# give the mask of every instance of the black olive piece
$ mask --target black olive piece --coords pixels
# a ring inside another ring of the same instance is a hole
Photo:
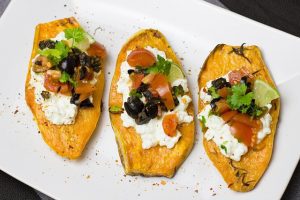
[[[147,115],[144,111],[140,113],[139,113],[136,119],[135,118],[135,122],[139,125],[146,124],[152,119],[148,116]]]
[[[74,58],[69,56],[68,57],[62,60],[59,65],[59,68],[63,71],[67,72],[69,75],[73,75],[74,73],[74,69],[76,66],[76,62]]]
[[[141,85],[137,88],[137,92],[139,93],[143,93],[145,91],[149,88],[149,85],[147,84],[141,83]]]
[[[100,58],[96,56],[91,56],[90,59],[90,67],[94,70],[92,71],[99,72],[101,68],[100,67],[101,62],[100,64]]]
[[[226,83],[227,82],[225,78],[222,77],[217,79],[213,81],[212,82],[212,87],[213,85],[216,89],[220,89],[224,87]]]
[[[162,102],[158,105],[160,105],[161,110],[167,112],[168,110],[164,103]]]
[[[87,108],[94,107],[93,103],[91,102],[89,98],[85,99],[85,100],[81,102],[79,106],[81,107],[79,108]]]
[[[80,67],[79,74],[80,72],[80,80],[82,80],[86,77],[87,73],[87,68],[85,66],[81,66],[83,67]]]
[[[134,71],[133,69],[129,69],[128,72],[129,75],[135,72]]]
[[[39,42],[39,48],[42,50],[46,48],[53,49],[55,48],[56,41],[48,40],[43,40]]]
[[[213,99],[210,103],[211,108],[214,109],[216,108],[216,102],[218,102],[221,98],[220,97],[218,98]]]
[[[78,103],[78,99],[79,101],[80,94],[73,93],[71,99],[70,98],[70,103],[73,104],[77,105]]]
[[[152,93],[150,92],[152,91],[146,90],[142,92],[143,96],[145,97],[147,101],[150,101],[153,97]]]
[[[156,103],[149,101],[151,102],[147,102],[144,109],[147,116],[151,118],[151,119],[155,118],[158,114],[158,105]]]
[[[251,90],[250,87],[251,87],[251,83],[249,81],[248,83],[248,78],[249,77],[246,76],[242,77],[240,83],[244,83],[247,87],[247,88]]]
[[[144,108],[144,104],[138,97],[134,96],[127,98],[127,102],[124,103],[124,107],[126,111],[129,116],[135,119],[137,118],[139,113],[142,112],[143,108]]]
[[[80,53],[78,57],[79,57],[79,62],[81,66],[84,66],[89,67],[90,65],[90,58],[86,53],[82,52],[83,53]]]
[[[36,60],[34,64],[37,65],[42,66],[42,61],[41,60],[37,60],[37,62]]]

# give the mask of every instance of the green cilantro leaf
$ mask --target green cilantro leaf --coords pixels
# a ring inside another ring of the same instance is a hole
[[[210,94],[213,98],[214,99],[218,98],[221,96],[217,93],[217,89],[213,86],[211,86],[208,90],[208,94]]]
[[[224,150],[227,155],[227,147],[224,145],[228,142],[226,140],[224,143],[220,145],[220,148]]]
[[[129,96],[135,96],[139,98],[142,98],[142,94],[138,92],[137,91],[136,89],[132,89],[129,94]]]
[[[232,94],[227,97],[227,101],[230,107],[235,110],[239,110],[243,113],[247,112],[247,110],[250,105],[253,98],[253,92],[250,92],[246,94],[247,88],[247,86],[243,83],[239,84],[233,85],[231,90]]]
[[[67,57],[69,51],[69,47],[68,47],[62,42],[60,41],[55,44],[55,48],[53,49],[46,48],[42,50],[39,50],[39,54],[46,57],[50,60],[53,65],[55,65],[59,64],[60,61],[66,57]]]
[[[124,112],[124,109],[122,107],[116,106],[112,106],[110,107],[109,108],[109,112],[115,114],[119,114]]]
[[[205,127],[206,127],[206,118],[203,116],[202,115],[200,120]]]
[[[183,96],[184,94],[184,90],[182,86],[183,85],[179,85],[177,86],[173,86],[172,91],[173,89],[173,93],[176,95],[174,96]]]
[[[73,80],[67,72],[63,71],[61,76],[59,80],[61,83],[65,83],[70,82],[75,88],[76,84],[75,80]]]
[[[159,55],[157,55],[157,62],[152,66],[147,69],[147,73],[159,73],[163,74],[167,76],[170,72],[171,64],[171,62],[165,59]]]
[[[84,40],[86,32],[81,28],[79,27],[75,28],[66,29],[64,30],[65,36],[68,39],[72,39],[77,43],[82,42],[80,41]]]

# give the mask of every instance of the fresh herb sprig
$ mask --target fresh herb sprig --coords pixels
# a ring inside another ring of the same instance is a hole
[[[67,29],[64,30],[65,36],[68,39],[72,39],[77,43],[78,43],[84,40],[85,39],[85,35],[86,33],[82,28],[78,27],[77,28],[73,28]]]
[[[50,60],[53,65],[57,65],[63,59],[67,57],[69,50],[70,50],[68,46],[67,46],[61,41],[60,41],[55,44],[55,48],[53,49],[46,48],[42,50],[39,50],[39,54],[46,57]]]
[[[171,62],[163,58],[162,56],[158,55],[157,56],[157,61],[153,66],[149,67],[146,71],[148,73],[159,73],[163,74],[167,76],[170,72],[171,64]]]

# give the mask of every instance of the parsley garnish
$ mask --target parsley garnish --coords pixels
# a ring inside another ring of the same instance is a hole
[[[220,148],[224,150],[227,155],[227,149],[225,145],[221,144]]]
[[[213,86],[211,86],[208,90],[208,94],[210,94],[213,98],[214,99],[218,98],[221,96],[217,93],[217,89]]]
[[[206,127],[206,118],[203,116],[202,115],[200,121],[202,122],[205,127]]]
[[[169,74],[171,66],[171,62],[165,59],[159,55],[157,55],[157,61],[154,65],[147,69],[147,73],[159,73],[163,74],[167,76]]]
[[[183,96],[184,94],[184,90],[182,86],[183,85],[179,85],[177,86],[173,86],[172,91],[173,89],[173,93],[176,95],[174,96]]]
[[[116,106],[112,106],[109,108],[109,112],[115,114],[119,114],[124,112],[124,109],[122,107]]]
[[[68,47],[62,42],[60,41],[55,44],[55,48],[53,49],[46,48],[42,50],[39,51],[39,54],[46,57],[50,60],[53,65],[57,65],[63,59],[67,57],[69,51],[69,47]]]
[[[232,110],[237,110],[241,112],[242,113],[246,113],[254,117],[258,117],[259,116],[263,113],[262,109],[254,103],[254,96],[253,92],[248,92],[247,94],[247,87],[244,82],[239,84],[233,85],[231,89],[231,96],[230,94],[227,98],[227,102]]]
[[[70,82],[75,88],[76,84],[75,80],[73,80],[67,72],[63,71],[61,76],[59,80],[62,84],[63,83]]]
[[[77,28],[73,28],[67,29],[64,30],[65,36],[68,39],[72,39],[77,43],[82,42],[80,41],[84,40],[86,32],[85,34],[85,32],[82,28],[78,27]]]
[[[136,89],[132,89],[129,94],[129,96],[133,97],[131,96],[135,97],[133,96],[140,98],[142,98],[142,94],[138,92],[137,91]]]

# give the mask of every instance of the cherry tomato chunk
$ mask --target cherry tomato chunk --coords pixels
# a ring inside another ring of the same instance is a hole
[[[250,147],[252,142],[253,132],[252,128],[251,127],[239,122],[233,121],[230,126],[230,130],[234,137],[247,146]]]
[[[178,122],[177,115],[175,114],[169,114],[164,116],[163,121],[162,123],[165,134],[166,134],[171,137],[175,136],[176,134],[176,130]]]
[[[97,56],[103,59],[106,58],[107,54],[105,49],[103,45],[97,42],[94,42],[94,44],[93,42],[87,50],[88,55],[91,56]]]
[[[141,48],[139,48],[134,50],[128,55],[127,60],[128,64],[133,67],[137,67],[137,66],[145,68],[152,66],[155,63],[156,59],[154,55],[148,50]]]

